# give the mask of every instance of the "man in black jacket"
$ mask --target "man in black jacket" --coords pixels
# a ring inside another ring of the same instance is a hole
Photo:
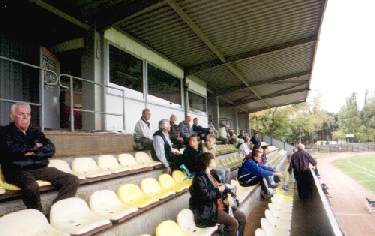
[[[11,110],[11,123],[0,130],[0,144],[1,152],[0,161],[3,175],[7,183],[16,185],[21,189],[22,199],[27,208],[37,209],[42,211],[42,207],[40,199],[39,187],[36,180],[42,180],[49,181],[59,192],[57,197],[53,202],[74,196],[77,190],[79,183],[78,178],[70,174],[58,170],[52,167],[48,167],[48,159],[54,155],[55,151],[55,145],[38,129],[30,127],[31,110],[29,104],[25,103],[17,103],[12,105]]]
[[[197,134],[192,134],[189,138],[188,145],[187,145],[185,150],[184,150],[182,158],[182,162],[188,169],[191,173],[195,173],[196,171],[197,159],[201,152]]]

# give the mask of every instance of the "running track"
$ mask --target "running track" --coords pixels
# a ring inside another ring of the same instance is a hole
[[[337,159],[344,158],[349,156],[356,155],[356,153],[321,153],[313,155],[315,157],[319,157],[318,162],[318,167],[321,177],[321,182],[325,183],[328,187],[329,199],[339,224],[342,228],[346,236],[375,236],[375,215],[370,215],[365,201],[366,197],[373,199],[375,199],[375,194],[367,190],[350,177],[346,175],[334,166],[332,162]]]

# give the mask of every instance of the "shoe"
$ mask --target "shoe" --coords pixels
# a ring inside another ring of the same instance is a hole
[[[267,193],[261,192],[261,198],[266,200],[270,200],[271,199],[273,195]]]
[[[267,186],[274,189],[278,187],[278,185],[276,184],[272,184],[269,186]]]

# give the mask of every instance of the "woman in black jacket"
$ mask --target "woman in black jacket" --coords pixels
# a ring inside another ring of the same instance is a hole
[[[218,176],[215,173],[216,163],[213,154],[207,152],[200,155],[197,169],[199,170],[193,179],[193,182],[190,191],[191,197],[189,203],[190,209],[194,212],[195,223],[200,227],[211,227],[217,224],[225,224],[225,236],[236,236],[238,231],[238,235],[242,236],[246,221],[246,216],[240,211],[234,208],[239,203],[231,196],[235,195],[226,188],[224,184],[220,183]],[[233,213],[233,217],[228,213],[230,208]]]

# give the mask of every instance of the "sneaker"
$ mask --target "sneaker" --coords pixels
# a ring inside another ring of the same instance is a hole
[[[270,200],[272,197],[272,195],[268,193],[261,192],[261,198],[266,200]]]

